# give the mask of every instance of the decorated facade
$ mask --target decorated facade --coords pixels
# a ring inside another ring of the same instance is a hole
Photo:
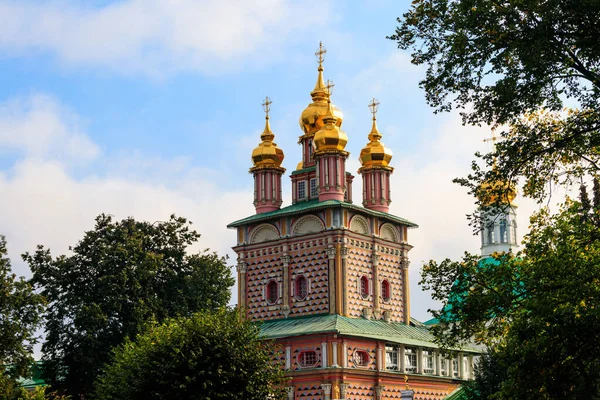
[[[362,206],[354,203],[352,188],[353,176],[346,168],[348,136],[342,130],[343,115],[332,103],[332,84],[324,80],[323,57],[326,51],[321,45],[316,53],[318,58],[317,81],[311,95],[312,101],[301,114],[299,143],[301,148],[301,161],[291,174],[292,204],[282,208],[281,180],[285,171],[283,167],[284,153],[276,144],[269,122],[270,98],[265,99],[266,122],[260,145],[252,152],[255,214],[227,225],[237,230],[237,245],[233,248],[238,258],[238,305],[252,321],[262,321],[261,330],[265,338],[274,339],[280,350],[273,352],[289,377],[287,389],[288,400],[345,399],[401,399],[411,391],[416,399],[444,399],[472,375],[473,359],[478,353],[475,349],[461,349],[445,354],[439,351],[427,327],[411,317],[409,283],[409,233],[417,224],[388,213],[393,192],[390,183],[392,152],[382,143],[376,120],[378,102],[374,98],[370,105],[373,122],[360,155],[361,168],[357,171],[362,179]]]

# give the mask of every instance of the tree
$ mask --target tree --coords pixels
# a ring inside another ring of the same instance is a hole
[[[411,9],[398,19],[399,25],[390,39],[395,40],[400,49],[412,49],[412,63],[427,66],[425,78],[419,83],[425,92],[427,101],[438,112],[460,108],[464,123],[478,125],[484,123],[501,127],[500,140],[495,152],[484,157],[489,167],[497,159],[497,168],[484,172],[473,162],[473,173],[466,179],[457,180],[475,194],[480,184],[487,179],[495,179],[499,175],[515,182],[521,176],[524,180],[524,194],[540,199],[548,195],[548,183],[570,183],[599,170],[600,126],[600,4],[597,0],[500,1],[480,0],[413,0]]]
[[[283,386],[283,369],[272,361],[272,345],[259,339],[259,329],[253,324],[243,319],[238,310],[223,310],[213,313],[198,313],[188,318],[179,318],[166,321],[161,324],[152,324],[147,331],[137,336],[135,342],[128,339],[115,350],[113,360],[98,379],[94,397],[99,400],[157,400],[176,399],[180,400],[227,399],[262,400],[269,398],[280,399]]]
[[[50,251],[39,245],[36,253],[23,255],[33,271],[33,281],[49,302],[46,316],[46,340],[42,347],[45,377],[53,387],[77,398],[84,398],[91,392],[94,380],[104,364],[110,359],[111,349],[123,342],[126,337],[133,338],[147,320],[153,319],[160,322],[170,317],[188,315],[201,310],[215,310],[227,304],[234,281],[225,259],[207,251],[188,255],[187,248],[199,239],[199,234],[190,228],[190,223],[185,219],[172,216],[169,221],[152,223],[135,221],[132,217],[117,222],[110,216],[104,214],[97,217],[94,230],[85,233],[83,239],[72,249],[72,255],[52,258]]]
[[[34,291],[32,285],[22,277],[18,278],[12,271],[10,260],[7,256],[7,250],[5,237],[0,235],[0,366],[8,366],[6,370],[7,376],[1,379],[13,379],[19,376],[24,376],[28,375],[30,365],[33,361],[33,346],[39,339],[36,335],[36,330],[40,327],[42,314],[45,302],[42,296]],[[0,371],[0,376],[5,375],[5,371]]]
[[[505,254],[497,255],[490,261],[479,261],[477,257],[467,254],[458,262],[446,260],[439,264],[431,262],[423,268],[421,284],[427,289],[434,289],[434,297],[444,302],[445,310],[435,313],[441,323],[433,329],[442,344],[449,345],[468,341],[472,338],[489,347],[496,364],[495,370],[506,370],[497,391],[490,399],[600,399],[600,278],[600,208],[587,199],[583,201],[568,200],[559,213],[553,215],[545,208],[531,218],[531,231],[524,240],[525,249],[517,255]],[[480,375],[480,383],[492,379],[488,371]],[[599,205],[600,199],[595,196],[593,203]],[[582,190],[582,199],[586,199],[586,192]]]

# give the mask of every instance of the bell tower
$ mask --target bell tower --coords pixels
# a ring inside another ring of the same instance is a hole
[[[391,200],[390,176],[394,169],[388,165],[393,155],[391,150],[384,145],[381,141],[382,136],[377,127],[376,120],[376,116],[378,109],[379,103],[374,97],[369,105],[372,115],[372,129],[368,136],[370,142],[361,150],[360,157],[361,167],[358,172],[362,175],[363,181],[363,204],[365,208],[388,213]]]
[[[284,153],[273,141],[275,136],[271,130],[269,119],[270,106],[272,102],[267,96],[262,105],[266,115],[265,129],[261,135],[261,143],[252,151],[252,157],[253,167],[248,171],[254,175],[254,203],[257,214],[278,210],[282,203],[281,177],[285,170],[281,165],[284,158]]]

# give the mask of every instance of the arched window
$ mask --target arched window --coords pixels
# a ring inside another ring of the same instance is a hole
[[[276,281],[274,280],[270,280],[272,281],[269,281],[266,287],[266,301],[270,304],[275,304],[277,301],[279,297],[278,292],[278,285]]]
[[[295,283],[295,289],[294,293],[296,298],[299,300],[303,300],[307,297],[308,291],[308,282],[307,278],[303,276],[300,276],[296,278]]]
[[[516,220],[513,220],[512,223],[511,242],[514,244],[518,243],[517,242],[517,225]]]
[[[389,301],[391,297],[390,284],[388,280],[383,280],[381,284],[381,294],[384,302],[385,302]]]
[[[360,280],[360,289],[361,295],[363,298],[367,298],[369,295],[369,281],[367,277],[366,276],[362,276]]]
[[[508,243],[508,238],[507,223],[506,219],[502,219],[499,224],[500,232],[500,239],[501,243]]]
[[[487,227],[487,244],[493,244],[495,241],[495,234],[494,229],[495,227],[493,221],[492,223],[488,223],[486,229]]]
[[[304,351],[299,354],[298,359],[298,363],[299,363],[301,367],[312,367],[316,365],[318,360],[318,357],[316,352],[311,350],[312,351]]]

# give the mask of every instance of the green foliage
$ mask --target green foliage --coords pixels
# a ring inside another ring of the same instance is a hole
[[[600,198],[594,196],[593,202],[568,200],[558,214],[552,216],[546,208],[532,217],[530,232],[524,239],[525,248],[520,254],[495,256],[492,261],[477,262],[477,257],[468,255],[458,262],[447,260],[439,264],[431,261],[422,271],[422,281],[426,287],[435,290],[436,299],[445,299],[446,310],[436,313],[441,322],[433,331],[443,345],[469,340],[472,337],[489,347],[494,354],[494,360],[506,374],[497,392],[490,399],[600,399],[600,393],[600,267],[600,209],[590,204],[600,204]]]
[[[257,327],[241,317],[238,310],[223,310],[213,313],[198,313],[188,318],[179,318],[152,325],[143,334],[139,334],[134,342],[128,339],[115,350],[113,361],[99,378],[94,395],[97,400],[142,400],[177,399],[181,400],[226,399],[265,400],[272,393],[274,399],[282,398],[283,372],[281,366],[274,364],[270,355],[272,344],[259,340]]]
[[[10,365],[7,371],[12,378],[26,375],[33,360],[32,355],[32,348],[38,339],[35,335],[36,329],[40,326],[42,313],[44,309],[44,300],[42,296],[34,291],[32,285],[23,278],[18,278],[12,273],[10,261],[7,257],[6,239],[0,235],[0,365]]]
[[[568,183],[599,169],[600,119],[600,3],[596,0],[503,1],[475,0],[414,0],[410,10],[398,19],[399,25],[390,39],[395,40],[401,49],[412,49],[412,63],[427,66],[426,77],[419,83],[425,91],[427,101],[437,112],[460,108],[464,123],[477,125],[483,123],[508,126],[500,132],[501,139],[494,154],[484,156],[489,167],[497,156],[497,171],[483,172],[474,162],[473,171],[469,178],[457,180],[476,194],[477,187],[494,172],[514,182],[521,176],[525,179],[524,194],[540,199],[547,195],[546,186],[549,182]]]
[[[88,395],[95,379],[104,363],[110,359],[111,349],[121,344],[126,337],[135,337],[145,322],[152,319],[160,322],[170,317],[188,315],[201,310],[215,310],[227,304],[234,281],[225,259],[207,251],[195,254],[187,254],[187,249],[199,239],[199,234],[190,229],[190,223],[183,218],[172,217],[169,221],[152,223],[136,221],[130,218],[115,222],[110,216],[100,215],[96,220],[95,229],[86,233],[81,241],[72,249],[72,255],[53,258],[48,250],[40,246],[35,253],[22,256],[33,272],[33,281],[50,303],[46,315],[46,340],[42,347],[45,378],[54,388],[76,397]]]

